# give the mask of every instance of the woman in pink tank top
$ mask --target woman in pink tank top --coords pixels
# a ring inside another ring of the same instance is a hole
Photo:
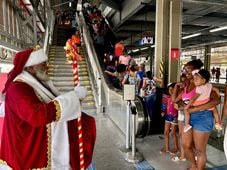
[[[210,98],[211,99],[208,103],[198,106],[194,107],[190,107],[190,108],[186,110],[190,113],[192,122],[189,123],[192,124],[192,129],[191,129],[186,133],[181,133],[182,137],[181,138],[183,142],[183,149],[185,152],[187,158],[191,163],[191,167],[188,169],[193,170],[201,170],[205,169],[206,161],[206,148],[210,134],[211,129],[212,131],[213,121],[214,123],[212,112],[208,110],[210,108],[215,106],[220,103],[218,96],[215,92],[212,92]],[[177,97],[177,90],[179,86],[178,87],[179,84],[176,85],[174,89],[175,98],[174,102],[178,102],[181,100],[187,103],[187,100],[191,97],[194,92],[195,94],[195,86],[192,78],[192,71],[196,69],[200,69],[203,65],[201,61],[199,60],[192,60],[186,64],[185,71],[185,73],[189,82],[185,87],[185,88]],[[194,151],[192,146],[195,145],[195,149],[197,153],[197,162],[195,159]],[[204,111],[199,111],[202,110]]]

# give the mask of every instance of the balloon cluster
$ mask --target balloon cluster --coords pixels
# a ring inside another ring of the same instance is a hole
[[[76,44],[77,43],[75,43],[73,38],[71,38],[67,40],[66,45],[64,48],[66,55],[67,60],[70,62],[77,61],[81,61],[81,56],[79,55],[78,48]]]

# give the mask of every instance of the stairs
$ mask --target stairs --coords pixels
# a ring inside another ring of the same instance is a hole
[[[56,86],[61,93],[64,93],[74,89],[73,74],[73,70],[71,64],[69,64],[66,60],[65,53],[63,47],[64,46],[52,46],[50,47],[49,56],[49,60],[48,73],[55,86]],[[84,54],[82,48],[81,51],[82,60],[79,64],[78,68],[79,78],[79,82],[80,86],[86,86],[87,88],[87,94],[86,98],[82,101],[82,110],[87,113],[91,115],[95,115],[97,111],[94,98],[90,80],[87,69],[87,64],[83,54]]]
[[[67,26],[55,25],[54,32],[53,41],[53,45],[60,46],[65,46],[65,43],[75,32],[74,33],[70,26]]]

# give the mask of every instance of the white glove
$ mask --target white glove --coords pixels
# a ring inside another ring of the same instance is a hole
[[[78,96],[80,100],[84,99],[86,97],[87,93],[87,88],[83,86],[78,86],[74,87],[74,90]]]

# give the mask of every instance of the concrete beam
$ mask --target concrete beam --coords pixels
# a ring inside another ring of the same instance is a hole
[[[106,5],[107,6],[108,6],[117,11],[120,11],[121,7],[121,6],[122,5],[118,4],[112,0],[102,0],[102,3]]]
[[[147,4],[151,2],[153,0],[141,0],[133,1],[133,3],[132,4],[132,0],[125,0],[122,4],[121,11],[114,13],[116,14],[112,17],[111,22],[112,22],[114,26],[113,29],[114,31],[120,27],[121,25],[135,14]]]
[[[156,16],[155,12],[147,11],[149,12],[147,12],[144,14],[142,14],[136,15],[136,16],[131,18],[130,20],[135,21],[144,21],[151,22],[155,22],[155,14]],[[146,16],[146,17],[145,19],[145,14]]]
[[[118,32],[123,30],[136,31],[141,31],[139,32],[146,31],[151,31],[155,32],[155,23],[153,22],[145,22],[147,23],[143,22],[136,22],[138,23],[134,22],[136,23],[125,24],[122,26],[117,30],[115,31]]]

